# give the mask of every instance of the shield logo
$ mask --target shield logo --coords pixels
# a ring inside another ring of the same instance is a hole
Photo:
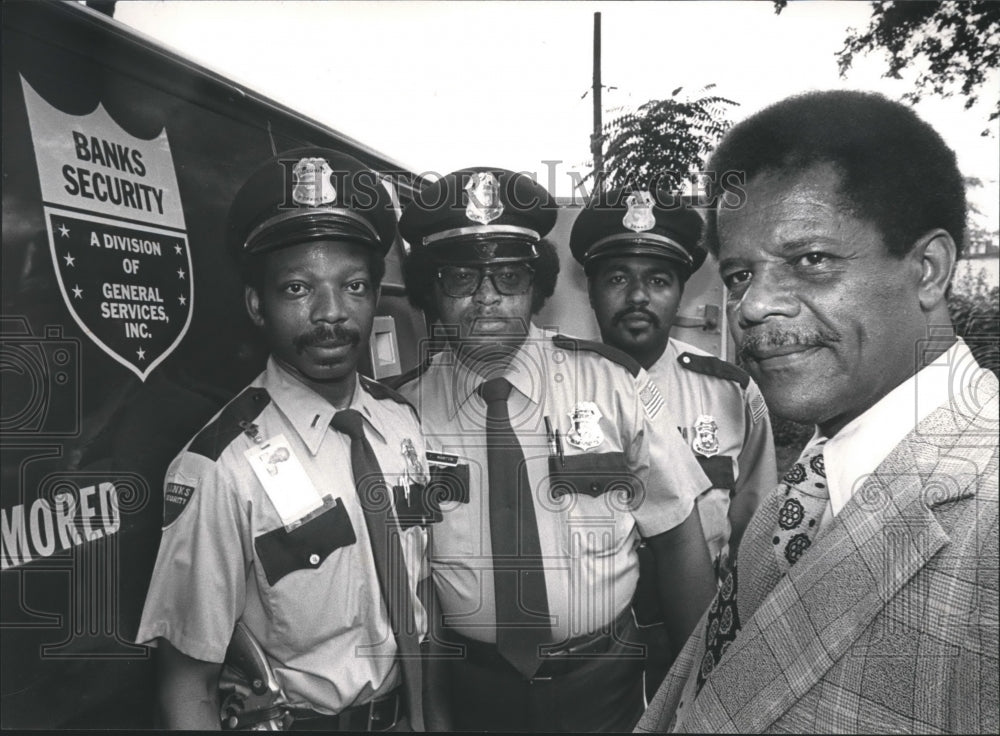
[[[622,221],[625,227],[635,232],[644,232],[652,229],[656,224],[652,209],[654,202],[651,193],[644,191],[631,193],[626,199],[627,211]]]
[[[504,206],[499,197],[499,182],[492,172],[477,172],[470,177],[465,186],[468,200],[466,210],[467,217],[471,220],[485,225],[501,216],[504,210]]]
[[[312,207],[336,202],[337,193],[331,179],[333,172],[326,159],[316,157],[300,159],[293,169],[293,180],[292,199],[296,204]]]
[[[569,414],[572,424],[572,429],[567,436],[567,441],[572,445],[586,451],[600,445],[605,439],[603,432],[598,424],[603,415],[594,402],[585,401],[578,403],[573,411]]]
[[[100,104],[90,113],[81,116],[63,112],[44,99],[22,78],[21,82],[34,148],[50,250],[63,299],[74,320],[96,345],[143,380],[176,348],[190,325],[193,306],[192,264],[179,188],[166,129],[151,139],[136,138],[117,124]]]
[[[699,415],[696,420],[694,426],[694,438],[692,443],[692,447],[695,452],[706,457],[711,457],[719,453],[718,426],[712,415]]]
[[[194,294],[191,257],[186,236],[179,233],[147,227],[138,228],[97,216],[67,212],[45,207],[50,249],[63,298],[75,321],[88,336],[111,357],[131,370],[142,380],[173,351],[186,333],[191,321]]]

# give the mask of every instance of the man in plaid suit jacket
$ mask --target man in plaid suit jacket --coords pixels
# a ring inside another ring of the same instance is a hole
[[[965,343],[954,336],[945,298],[965,223],[964,188],[952,153],[937,134],[904,106],[865,92],[826,92],[791,98],[764,110],[732,129],[709,161],[709,171],[745,173],[739,202],[719,200],[709,214],[705,240],[729,289],[729,322],[742,356],[775,413],[817,426],[815,436],[778,488],[765,497],[745,533],[734,567],[643,717],[638,730],[696,732],[998,732],[998,384],[994,375],[980,367]]]

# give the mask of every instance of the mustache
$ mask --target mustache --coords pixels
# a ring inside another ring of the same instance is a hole
[[[626,317],[631,314],[640,314],[648,318],[653,326],[659,329],[660,325],[660,321],[657,315],[647,310],[640,307],[628,307],[614,314],[612,318],[612,324],[618,324]]]
[[[320,343],[333,343],[337,346],[350,345],[358,345],[362,339],[359,330],[342,325],[320,325],[313,329],[293,338],[293,345],[298,353],[300,354],[306,349]]]
[[[805,348],[827,346],[841,341],[842,337],[839,332],[831,329],[817,329],[813,330],[798,329],[794,330],[770,330],[745,333],[742,338],[738,347],[738,352],[741,359],[752,359],[758,353],[766,350],[791,346],[799,346]]]

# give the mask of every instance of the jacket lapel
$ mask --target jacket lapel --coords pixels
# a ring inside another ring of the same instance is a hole
[[[918,431],[910,434],[867,480],[799,562],[769,590],[754,590],[754,583],[767,583],[767,575],[740,575],[741,592],[738,598],[743,629],[712,673],[685,719],[685,730],[759,732],[767,729],[822,678],[901,588],[949,541],[930,506],[973,494],[976,473],[956,472],[948,459],[941,460],[942,446],[923,440]],[[926,484],[935,473],[950,480],[945,484]],[[742,563],[759,560],[760,549]],[[755,611],[748,605],[760,601]]]

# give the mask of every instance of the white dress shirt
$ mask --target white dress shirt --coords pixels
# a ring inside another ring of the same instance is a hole
[[[808,446],[825,441],[824,459],[831,500],[820,523],[820,529],[825,529],[852,497],[854,493],[910,432],[934,410],[950,401],[962,399],[954,393],[961,392],[963,371],[977,369],[978,365],[965,342],[959,338],[947,351],[894,389],[865,412],[850,422],[831,438],[826,438],[818,428]]]

